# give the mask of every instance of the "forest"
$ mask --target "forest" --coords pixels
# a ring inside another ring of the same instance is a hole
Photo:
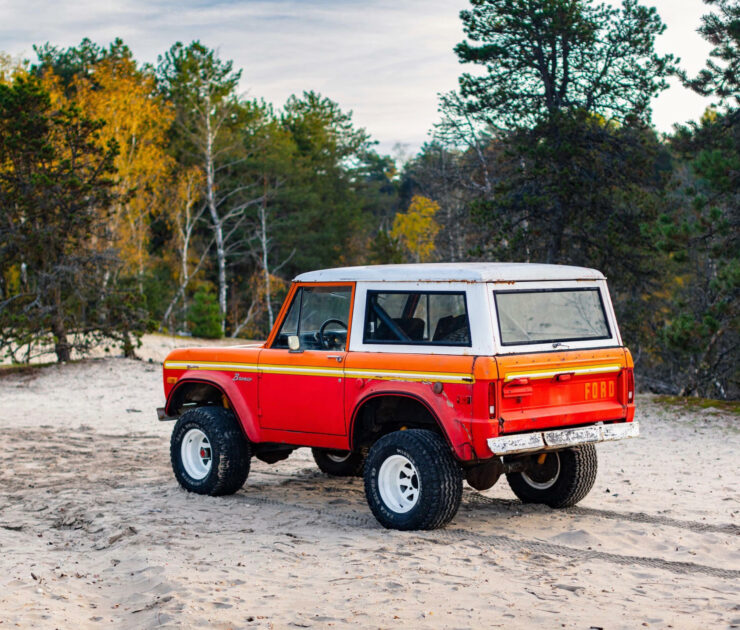
[[[571,264],[597,268],[607,274],[624,341],[634,354],[640,388],[654,392],[728,399],[740,398],[738,361],[740,261],[738,236],[740,185],[740,6],[736,0],[706,0],[706,14],[696,27],[713,48],[703,70],[688,76],[675,56],[658,54],[653,44],[665,27],[655,9],[627,0],[618,9],[589,0],[472,0],[459,17],[465,37],[454,49],[462,70],[457,91],[439,95],[439,120],[417,154],[401,165],[375,149],[377,144],[331,96],[308,91],[277,104],[244,95],[240,69],[202,42],[175,43],[152,64],[140,63],[122,40],[101,44],[85,39],[71,48],[39,43],[32,61],[0,55],[0,354],[7,361],[23,364],[52,349],[61,363],[103,344],[133,356],[142,333],[155,331],[204,337],[265,338],[293,276],[306,270],[345,265],[440,261],[517,261]],[[652,125],[650,104],[673,77],[714,102],[699,120],[676,125],[670,134],[659,134]]]

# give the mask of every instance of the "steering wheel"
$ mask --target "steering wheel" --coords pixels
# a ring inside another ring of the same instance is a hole
[[[318,331],[318,336],[321,347],[325,349],[330,350],[335,349],[330,347],[330,342],[324,335],[325,330],[328,325],[332,323],[336,323],[348,330],[347,324],[338,319],[330,318],[323,322]]]

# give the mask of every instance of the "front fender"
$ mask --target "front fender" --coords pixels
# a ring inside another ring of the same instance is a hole
[[[244,394],[240,390],[236,382],[227,375],[221,372],[213,371],[206,372],[197,370],[189,370],[182,375],[169,393],[165,407],[165,414],[170,415],[177,411],[171,408],[172,403],[176,398],[178,391],[189,384],[198,383],[207,383],[218,389],[226,398],[230,407],[235,414],[247,438],[252,442],[260,442],[260,431],[256,416],[248,404]]]

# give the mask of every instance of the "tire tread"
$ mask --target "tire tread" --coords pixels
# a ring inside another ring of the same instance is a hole
[[[179,483],[187,490],[195,493],[213,496],[221,496],[235,493],[243,486],[249,474],[251,455],[250,444],[244,436],[233,413],[229,410],[221,407],[196,407],[185,412],[178,421],[173,431],[170,447],[170,455],[174,472]],[[185,428],[191,425],[198,426],[207,434],[217,456],[217,467],[206,479],[205,483],[195,486],[182,476],[180,458],[180,437],[184,434]]]
[[[429,430],[411,429],[404,431],[397,431],[383,436],[371,448],[365,468],[365,490],[368,503],[374,515],[384,527],[402,530],[430,530],[442,527],[453,519],[459,508],[462,496],[462,470],[453,457],[449,447],[441,436]],[[378,469],[383,460],[379,461],[381,451],[394,445],[400,448],[406,448],[415,455],[415,464],[418,474],[427,477],[422,484],[422,495],[420,499],[427,507],[426,511],[416,513],[412,510],[410,518],[402,514],[398,519],[389,519],[383,510],[382,500],[377,494],[377,484],[374,479],[373,468]]]
[[[572,447],[559,451],[561,462],[561,478],[552,487],[545,490],[534,489],[525,481],[520,473],[507,474],[507,480],[512,490],[523,503],[543,503],[553,508],[561,508],[570,507],[577,504],[589,493],[593,486],[596,478],[598,466],[596,449],[593,444],[586,444],[576,447]]]

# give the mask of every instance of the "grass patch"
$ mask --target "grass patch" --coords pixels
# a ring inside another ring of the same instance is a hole
[[[59,364],[55,361],[51,362],[26,364],[0,364],[0,378],[7,376],[14,375],[32,374],[44,368]]]
[[[687,397],[664,395],[659,395],[654,398],[655,402],[668,406],[680,407],[689,411],[694,411],[708,409],[715,409],[719,411],[727,412],[740,415],[740,401],[717,400],[694,397]]]

